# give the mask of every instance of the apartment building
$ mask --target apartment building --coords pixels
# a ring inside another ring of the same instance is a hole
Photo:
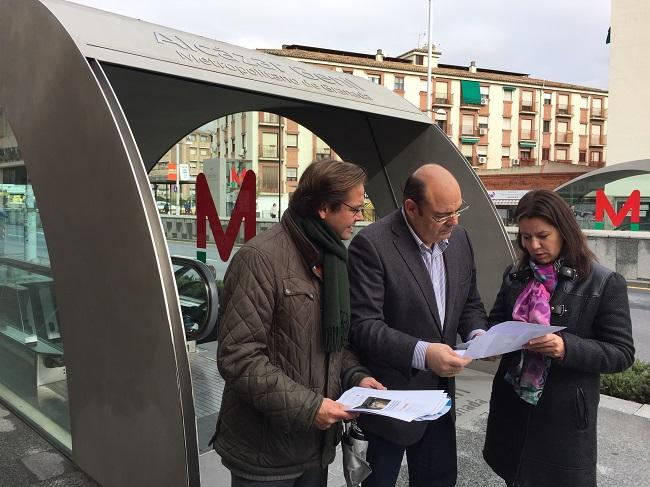
[[[441,52],[434,50],[432,60],[432,105],[427,107],[427,48],[414,49],[397,57],[384,56],[381,49],[374,55],[295,45],[286,45],[279,49],[264,49],[265,52],[365,78],[395,92],[430,114],[435,121],[457,146],[481,177],[491,182],[487,189],[521,190],[536,187],[553,187],[593,168],[604,166],[606,161],[608,96],[605,90],[546,80],[531,78],[528,74],[480,68],[474,62],[465,67],[439,63]]]

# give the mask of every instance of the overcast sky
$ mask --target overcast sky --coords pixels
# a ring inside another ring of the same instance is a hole
[[[389,56],[396,56],[416,46],[425,44],[428,25],[428,0],[238,0],[74,0],[80,3],[250,48],[279,48],[283,44],[298,44],[374,54],[379,47]],[[467,65],[473,60],[481,67],[527,73],[534,77],[606,89],[610,47],[604,43],[610,23],[610,0],[547,0],[543,2],[531,0],[433,0],[434,10],[433,40],[442,52],[441,63]]]

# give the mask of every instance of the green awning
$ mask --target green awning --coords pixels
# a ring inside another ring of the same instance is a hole
[[[504,86],[503,89],[505,91],[514,91],[517,89],[513,86]]]
[[[534,141],[520,141],[519,144],[522,147],[534,147],[536,146],[536,142]]]
[[[462,102],[466,104],[473,104],[480,105],[481,101],[480,88],[479,82],[475,81],[461,80],[461,84]]]
[[[461,136],[461,143],[470,144],[475,144],[479,141],[478,137],[474,137],[468,136],[467,137]]]

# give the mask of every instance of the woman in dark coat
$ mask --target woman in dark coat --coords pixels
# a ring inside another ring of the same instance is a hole
[[[483,456],[490,467],[512,487],[596,487],[597,437],[596,421],[599,399],[600,373],[622,372],[634,362],[634,351],[626,282],[623,277],[597,263],[568,205],[554,191],[538,190],[527,193],[520,201],[515,213],[519,228],[517,242],[522,252],[519,262],[505,271],[501,288],[489,317],[491,324],[514,320],[567,327],[560,332],[531,340],[524,350],[504,355],[494,380]]]

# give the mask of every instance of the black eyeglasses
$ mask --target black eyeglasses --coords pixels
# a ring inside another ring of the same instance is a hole
[[[353,214],[355,217],[360,213],[363,215],[364,208],[362,207],[360,207],[356,208],[351,206],[344,202],[341,203],[346,206]]]
[[[432,219],[438,223],[445,223],[452,219],[452,218],[457,217],[462,213],[471,207],[470,206],[469,204],[468,204],[463,200],[460,208],[456,211],[450,214],[440,217],[432,216]]]

